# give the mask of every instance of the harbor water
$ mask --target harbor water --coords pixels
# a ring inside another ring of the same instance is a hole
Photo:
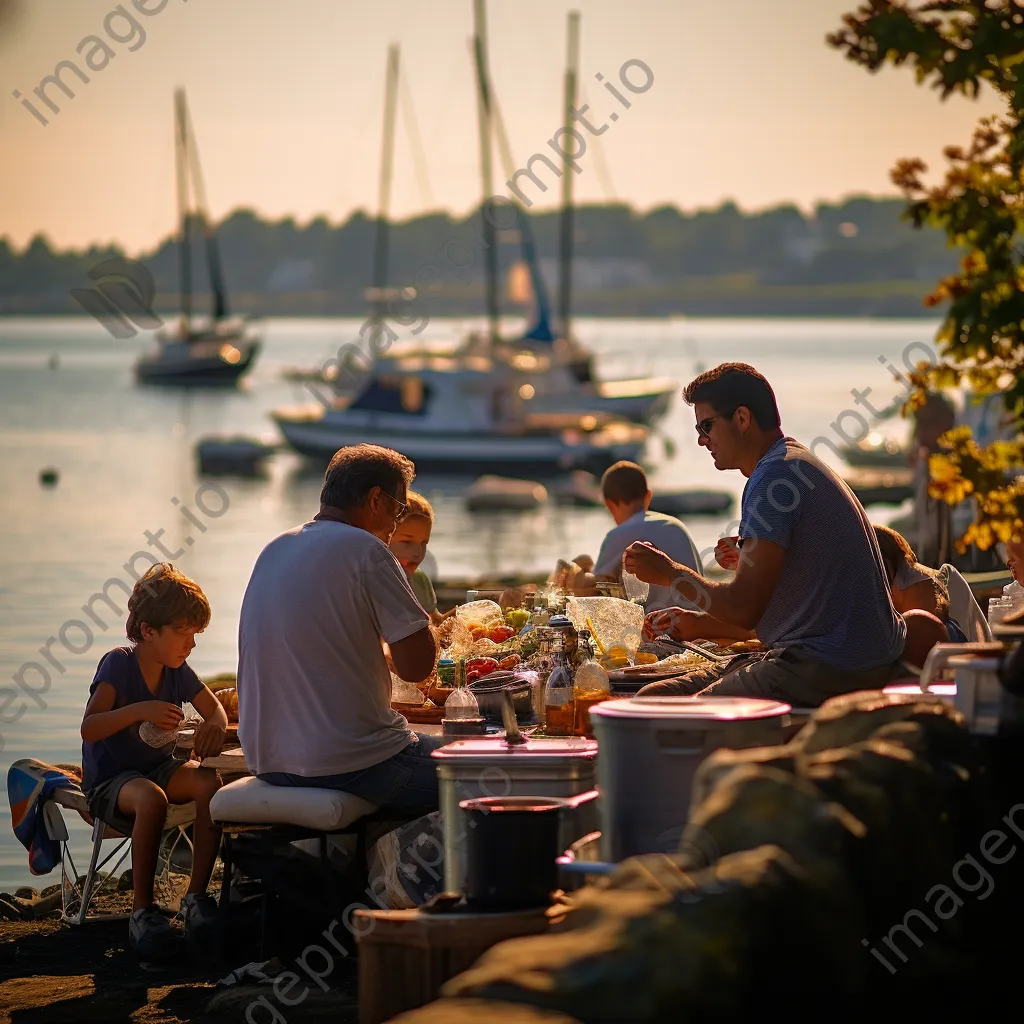
[[[214,613],[189,662],[200,675],[235,669],[238,611],[252,564],[266,541],[315,514],[322,477],[289,453],[274,454],[264,480],[206,479],[198,474],[193,450],[197,440],[215,434],[278,439],[267,412],[278,406],[315,401],[305,388],[282,377],[285,367],[318,367],[357,336],[360,320],[273,320],[266,322],[264,348],[254,371],[237,392],[142,389],[133,382],[132,363],[151,343],[148,335],[117,341],[89,318],[0,319],[0,609],[0,687],[24,686],[12,703],[0,688],[0,768],[27,755],[51,762],[80,760],[79,724],[95,666],[104,652],[123,643],[124,593],[120,585],[155,559],[169,558],[204,588]],[[886,363],[901,371],[930,354],[936,321],[697,319],[579,321],[575,332],[595,352],[601,377],[653,375],[686,384],[696,373],[729,359],[753,363],[775,387],[785,431],[806,443],[823,436],[837,446],[869,427],[886,436],[905,437],[905,421],[874,417],[905,390]],[[596,553],[611,523],[605,510],[546,507],[531,513],[468,513],[461,497],[468,481],[421,477],[413,485],[433,501],[437,519],[429,551],[439,579],[550,571],[558,558]],[[646,456],[653,489],[716,488],[739,495],[744,481],[738,473],[719,473],[697,441],[692,411],[678,397],[651,439]],[[25,851],[11,834],[9,807],[4,800],[0,834],[0,890],[57,882],[59,873],[31,880]],[[699,548],[708,551],[730,526],[730,516],[687,521]],[[432,320],[422,338],[455,339],[483,322]],[[884,523],[900,510],[879,507],[872,517]],[[57,483],[44,486],[39,474],[54,469]],[[116,607],[90,598],[105,588]],[[84,852],[85,826],[75,829],[77,848]],[[839,468],[839,460],[821,445],[818,452]]]

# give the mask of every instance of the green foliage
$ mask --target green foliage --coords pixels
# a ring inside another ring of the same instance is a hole
[[[574,302],[578,315],[922,315],[928,281],[955,268],[956,261],[939,230],[910,231],[901,221],[902,200],[861,197],[820,205],[808,215],[789,204],[757,212],[742,212],[733,204],[688,213],[668,205],[643,213],[623,204],[582,206],[577,212]],[[303,226],[291,218],[270,222],[243,208],[230,214],[217,228],[233,308],[249,312],[282,315],[365,315],[363,290],[370,281],[374,225],[364,212],[355,213],[342,225],[320,217]],[[71,288],[89,286],[87,271],[101,259],[84,252],[58,252],[40,237],[18,253],[0,240],[0,312],[81,312],[68,295]],[[438,252],[448,240],[461,238],[480,246],[477,214],[459,218],[437,211],[391,225],[390,285],[411,285],[419,268],[431,262],[452,271]],[[432,302],[432,315],[473,315],[483,308],[483,260],[478,256],[458,279],[454,275]],[[172,238],[142,257],[155,277],[160,311],[174,309],[178,263]],[[540,258],[554,260],[558,250],[558,215],[549,211],[531,216]],[[500,240],[499,260],[502,273],[520,256],[518,241],[511,232]],[[205,288],[204,251],[196,245],[193,256],[196,286]]]
[[[911,66],[918,82],[935,88],[943,99],[955,93],[974,98],[985,85],[1006,102],[1003,115],[981,119],[968,146],[948,146],[945,178],[937,184],[925,183],[926,165],[917,158],[899,161],[891,176],[908,201],[906,216],[916,226],[942,229],[950,244],[964,252],[958,272],[943,277],[925,302],[931,306],[948,305],[937,338],[940,364],[914,376],[918,390],[910,405],[922,402],[924,390],[962,385],[980,394],[1000,393],[1018,422],[1024,420],[1024,115],[1024,4],[1019,0],[990,0],[986,3],[936,0],[911,4],[905,0],[871,0],[844,18],[844,27],[828,41],[874,73],[886,64]],[[977,507],[977,520],[959,544],[974,543],[983,549],[1024,531],[1024,486],[1007,483],[1008,472],[1024,465],[1024,445],[1019,443],[980,449],[963,431],[953,431],[942,440],[948,454],[934,456],[930,463],[933,495],[953,502],[973,493]]]

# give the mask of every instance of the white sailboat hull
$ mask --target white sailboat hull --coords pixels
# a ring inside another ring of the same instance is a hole
[[[599,472],[616,461],[625,459],[635,461],[642,456],[644,437],[610,439],[600,433],[592,435],[562,433],[520,434],[435,432],[419,430],[397,430],[356,422],[346,423],[338,417],[306,418],[277,413],[273,417],[288,444],[302,455],[328,458],[341,447],[361,443],[374,443],[395,449],[408,457],[420,468],[461,472],[500,471],[563,472],[582,467]]]

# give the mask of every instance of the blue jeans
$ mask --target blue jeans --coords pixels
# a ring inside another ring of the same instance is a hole
[[[263,773],[258,776],[261,780],[275,786],[284,786],[337,789],[362,798],[379,807],[405,812],[420,811],[427,813],[438,808],[439,796],[435,761],[431,757],[431,752],[450,741],[441,737],[419,736],[413,732],[413,739],[406,748],[389,759],[361,770],[328,776],[310,777],[287,773]]]

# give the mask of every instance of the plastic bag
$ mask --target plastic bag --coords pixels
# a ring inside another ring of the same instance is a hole
[[[444,890],[444,827],[440,812],[435,811],[385,834],[368,851],[370,891],[375,902],[385,909],[411,909],[422,905]]]
[[[416,683],[405,681],[392,672],[392,686],[391,701],[400,703],[414,705],[420,705],[427,699]]]
[[[468,603],[457,607],[456,612],[457,619],[468,627],[475,625],[484,626],[489,629],[504,624],[504,614],[499,604],[490,600],[481,600]]]
[[[567,614],[576,629],[592,629],[596,645],[608,649],[615,645],[623,647],[632,661],[642,641],[644,610],[642,606],[618,598],[602,597],[570,597],[567,603]]]

